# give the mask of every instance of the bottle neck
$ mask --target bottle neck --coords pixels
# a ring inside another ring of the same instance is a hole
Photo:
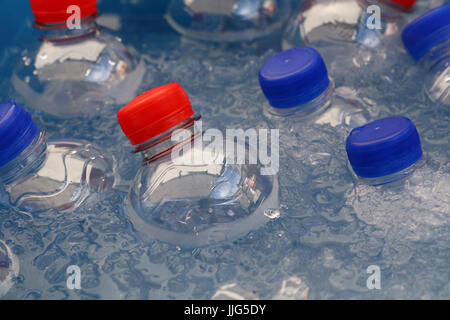
[[[201,115],[194,115],[180,124],[153,138],[137,146],[133,153],[141,153],[143,157],[143,164],[149,164],[156,161],[166,159],[170,156],[173,149],[181,146],[192,141],[197,134],[202,134],[201,129],[198,133],[195,127],[195,122],[201,119]],[[182,132],[177,139],[171,139],[176,135],[182,131]]]
[[[425,152],[420,159],[409,167],[402,170],[398,172],[384,176],[373,178],[367,178],[359,177],[352,171],[357,178],[360,184],[365,184],[375,186],[393,184],[398,181],[401,181],[410,176],[418,169],[422,168],[426,164],[428,160],[428,156]]]
[[[328,88],[316,98],[310,102],[290,108],[281,108],[269,107],[268,112],[273,116],[282,118],[287,117],[295,116],[296,117],[307,117],[313,115],[317,115],[323,113],[331,104],[335,86],[334,80],[330,78],[330,82]]]
[[[449,63],[450,59],[450,40],[448,40],[431,49],[426,55],[422,57],[420,61],[424,66],[427,70],[431,71],[439,68],[444,63]]]
[[[81,19],[79,25],[69,25],[68,23],[48,24],[35,23],[34,27],[41,30],[41,40],[49,42],[63,42],[74,41],[87,38],[99,32],[100,28],[95,21],[99,14],[95,14],[88,17]]]
[[[33,140],[29,146],[20,154],[14,159],[0,168],[0,181],[5,184],[9,184],[32,172],[35,172],[39,168],[46,158],[47,145],[45,135],[46,137],[45,131],[39,133]]]

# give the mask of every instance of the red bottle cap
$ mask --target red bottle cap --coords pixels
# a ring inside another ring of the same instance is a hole
[[[415,6],[414,5],[416,1],[417,0],[389,0],[391,1],[402,6],[409,7]]]
[[[45,24],[62,23],[66,22],[68,18],[72,16],[75,13],[72,11],[67,12],[70,6],[75,5],[80,8],[80,18],[84,18],[94,14],[97,12],[97,5],[96,0],[30,0],[31,7],[36,21],[38,23]]]
[[[183,122],[194,115],[189,98],[181,86],[177,83],[171,83],[150,90],[134,99],[119,111],[117,115],[119,123],[124,133],[128,138],[132,145],[137,145],[149,140]]]

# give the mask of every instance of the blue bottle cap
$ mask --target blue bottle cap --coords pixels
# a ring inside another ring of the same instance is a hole
[[[428,12],[410,23],[402,32],[402,39],[406,48],[414,59],[418,60],[422,57],[434,47],[450,39],[450,3],[447,3]]]
[[[327,70],[324,62],[318,51],[309,47],[297,47],[282,52],[272,57],[262,65],[259,71],[259,79],[261,88],[271,105],[275,108],[292,108],[310,102],[316,98],[327,89],[330,83]]]
[[[361,127],[353,129],[347,139],[346,144],[346,149],[349,161],[355,173],[359,176],[365,178],[374,178],[384,176],[398,172],[409,167],[418,161],[422,156],[422,150],[419,136],[415,126],[410,119],[403,117],[390,117],[371,122]]]
[[[32,120],[31,115],[20,106],[14,102],[0,103],[0,166],[5,165],[19,155],[22,151],[28,147],[39,132]]]

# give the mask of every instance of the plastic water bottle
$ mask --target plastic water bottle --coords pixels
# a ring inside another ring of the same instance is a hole
[[[259,79],[261,88],[269,103],[264,109],[266,116],[275,121],[282,120],[288,120],[292,126],[298,125],[298,121],[290,121],[294,119],[303,119],[311,123],[334,126],[345,125],[351,128],[364,124],[368,121],[369,115],[362,107],[335,94],[335,85],[333,80],[329,77],[325,63],[317,50],[309,47],[297,47],[279,53],[267,60],[259,70]]]
[[[435,259],[434,255],[436,251],[447,251],[447,238],[442,239],[442,235],[448,236],[450,178],[445,150],[428,154],[422,148],[419,134],[410,119],[403,117],[391,117],[378,120],[356,129],[349,135],[346,145],[350,170],[355,173],[355,184],[346,194],[346,205],[351,207],[357,218],[371,230],[364,230],[368,237],[380,240],[381,246],[369,259],[378,254],[388,264],[398,266],[406,266],[410,265],[418,251],[431,250],[430,258]],[[446,265],[449,260],[444,257],[442,260]],[[427,147],[433,148],[433,144],[427,143]],[[444,151],[444,158],[440,157]],[[437,259],[432,262],[441,261]]]
[[[406,13],[413,7],[415,0],[383,0],[379,1],[363,0],[309,0],[304,3],[296,17],[288,24],[283,37],[283,48],[286,49],[302,45],[317,47],[353,45],[357,43],[369,48],[377,47],[384,36],[397,35],[406,23],[405,18]]]
[[[37,39],[32,47],[24,51],[21,60],[12,77],[12,82],[16,90],[25,100],[28,105],[34,108],[42,110],[57,117],[71,117],[101,109],[110,104],[124,104],[135,96],[145,72],[145,65],[143,61],[138,62],[118,38],[99,28],[96,23],[97,13],[96,0],[30,0],[35,19],[34,26],[42,31],[41,39]],[[77,24],[77,17],[81,18]]]
[[[278,31],[280,31],[290,14],[290,0],[172,0],[169,5],[168,12],[166,17],[169,24],[177,31],[185,36],[199,40],[216,41],[248,41],[267,36]]]
[[[46,141],[45,132],[38,129],[32,120],[31,115],[14,102],[0,104],[0,199],[2,203],[8,204],[26,212],[37,213],[53,209],[63,212],[75,209],[91,194],[109,189],[113,185],[114,179],[113,170],[114,166],[113,159],[102,154],[102,152],[92,145],[74,141]]]
[[[156,239],[182,247],[197,247],[215,244],[222,241],[234,240],[257,228],[276,215],[278,208],[278,181],[276,175],[261,175],[263,165],[258,162],[254,164],[248,160],[253,152],[243,143],[231,141],[222,136],[222,147],[227,146],[226,153],[220,148],[213,148],[206,142],[214,138],[198,127],[200,116],[194,114],[189,99],[179,84],[172,83],[150,90],[135,99],[118,112],[118,119],[122,130],[136,148],[134,152],[142,154],[144,161],[134,180],[124,205],[127,216],[144,239]],[[234,152],[227,149],[230,142],[233,149],[242,148],[246,161],[242,164],[233,160]]]
[[[446,105],[450,105],[450,4],[448,3],[430,11],[412,22],[403,30],[402,39],[405,46],[415,61],[419,61],[428,72],[425,78],[425,92],[432,101]]]
[[[352,130],[346,141],[346,149],[349,161],[354,173],[362,183],[372,185],[380,185],[390,183],[404,178],[410,175],[416,170],[424,165],[427,157],[423,154],[419,135],[415,126],[411,120],[407,118],[397,116],[376,120],[365,125]]]
[[[19,261],[16,255],[12,251],[8,245],[2,240],[0,240],[0,298],[4,296],[10,289],[14,284],[14,280],[19,274]]]

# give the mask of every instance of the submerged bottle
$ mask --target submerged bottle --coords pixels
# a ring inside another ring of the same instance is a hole
[[[65,118],[79,115],[101,109],[110,104],[124,104],[135,96],[145,72],[145,65],[143,61],[138,62],[120,40],[96,25],[97,11],[96,0],[30,0],[35,19],[34,26],[42,31],[42,37],[33,45],[38,48],[31,48],[24,51],[20,62],[13,74],[12,82],[16,90],[25,100],[30,107],[42,110],[57,117]]]
[[[168,12],[166,17],[168,22],[175,30],[188,37],[199,40],[216,41],[248,41],[267,36],[275,32],[280,30],[290,14],[290,0],[172,0],[169,5]]]
[[[410,175],[417,169],[424,165],[427,157],[423,154],[419,135],[415,126],[411,120],[407,118],[397,116],[376,120],[365,125],[352,130],[346,141],[346,150],[351,167],[358,178],[360,182],[371,185],[380,185],[390,183],[404,178]]]
[[[283,48],[286,49],[302,45],[317,47],[360,44],[366,47],[372,48],[378,46],[384,36],[397,35],[406,23],[406,13],[414,7],[415,0],[381,0],[377,1],[369,0],[309,0],[304,3],[296,17],[288,24],[283,37]]]
[[[156,239],[182,247],[198,247],[215,244],[222,241],[234,240],[257,228],[276,215],[278,208],[278,183],[276,174],[265,174],[259,161],[251,162],[252,153],[246,144],[222,137],[210,136],[201,130],[200,116],[194,114],[189,99],[179,84],[172,83],[150,90],[135,99],[118,112],[118,119],[123,131],[144,159],[143,164],[136,176],[125,202],[125,212],[139,233],[146,239]],[[245,155],[243,162],[237,161],[234,157],[234,147]]]
[[[63,212],[72,210],[78,207],[90,194],[107,190],[113,185],[114,179],[113,171],[114,165],[113,159],[105,155],[98,149],[90,144],[73,141],[46,141],[45,132],[39,131],[31,119],[31,115],[14,102],[0,104],[0,199],[2,203],[8,204],[26,212],[37,213],[53,209]]]
[[[19,274],[19,261],[16,255],[12,251],[8,245],[2,240],[0,240],[0,298],[4,296],[10,289],[14,284],[14,280]]]
[[[428,72],[425,78],[425,92],[432,101],[446,105],[450,105],[450,4],[445,4],[430,11],[412,22],[403,30],[402,37],[403,42],[406,48],[413,58],[415,60],[420,62]]]
[[[340,125],[345,125],[351,128],[367,123],[369,116],[365,110],[354,103],[343,98],[334,93],[335,86],[333,81],[328,75],[325,63],[317,50],[309,47],[297,47],[279,53],[267,60],[259,70],[259,79],[261,88],[270,104],[264,111],[271,118],[281,120],[303,119],[308,122],[322,125],[327,124],[333,127]],[[291,124],[297,125],[297,122]]]

